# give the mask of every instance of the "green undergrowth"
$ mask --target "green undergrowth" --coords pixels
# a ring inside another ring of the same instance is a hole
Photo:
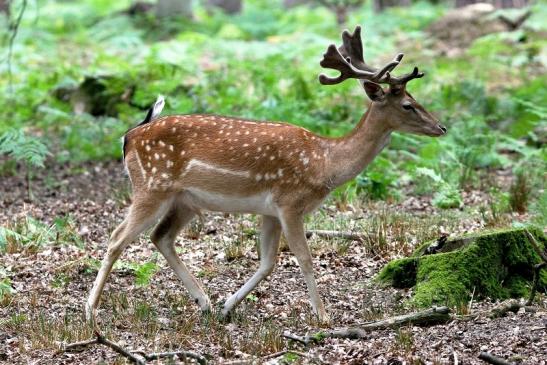
[[[422,256],[425,248],[429,247],[430,243],[422,245],[411,257],[395,260],[386,265],[376,278],[378,282],[400,288],[413,288],[413,295],[409,303],[419,307],[426,307],[435,304],[454,306],[460,306],[469,301],[472,295],[477,298],[505,299],[511,297],[524,297],[529,293],[533,276],[533,266],[541,261],[526,237],[524,229],[506,229],[472,235],[447,241],[446,247],[457,242],[463,246],[452,251]],[[539,229],[532,229],[531,232],[543,248],[547,245],[546,237]],[[541,270],[539,291],[547,291],[547,271]]]
[[[11,68],[0,67],[0,104],[10,106],[0,109],[0,141],[15,132],[33,142],[0,151],[21,163],[48,156],[48,163],[66,164],[122,158],[120,139],[128,128],[140,122],[159,93],[167,97],[164,114],[187,113],[214,113],[264,120],[281,120],[305,127],[323,136],[341,136],[352,129],[366,109],[366,96],[356,83],[346,82],[336,86],[321,86],[316,77],[324,70],[318,64],[329,43],[339,43],[341,29],[362,25],[366,60],[376,67],[400,52],[406,53],[403,63],[395,70],[396,74],[410,71],[416,64],[427,76],[408,84],[408,89],[418,101],[440,118],[450,131],[445,138],[433,138],[395,133],[389,146],[357,178],[335,191],[339,201],[404,199],[404,194],[433,195],[432,203],[441,209],[460,209],[465,191],[482,188],[485,174],[498,169],[526,170],[531,192],[524,209],[537,206],[545,169],[546,152],[541,134],[547,119],[545,36],[546,26],[543,20],[547,6],[535,3],[526,27],[514,32],[502,32],[478,38],[459,56],[447,57],[433,47],[426,27],[443,17],[449,7],[420,1],[403,8],[394,7],[377,14],[369,2],[352,10],[346,25],[338,25],[334,14],[323,6],[301,6],[285,10],[281,1],[247,0],[241,14],[232,16],[208,11],[196,1],[194,19],[157,20],[153,13],[130,16],[122,12],[132,1],[81,0],[71,2],[45,1],[29,3],[13,44]],[[4,17],[0,14],[0,38],[9,39],[10,30]],[[13,163],[0,161],[0,171],[14,170]],[[17,13],[24,1],[12,1],[12,14]],[[5,46],[0,54],[6,60],[8,50]]]

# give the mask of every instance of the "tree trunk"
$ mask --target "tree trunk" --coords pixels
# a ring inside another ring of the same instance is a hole
[[[216,7],[222,9],[225,13],[230,14],[235,14],[241,12],[242,8],[242,0],[208,0],[207,5],[211,7]]]
[[[158,0],[157,3],[156,13],[158,17],[181,16],[191,18],[193,14],[192,11],[192,0]]]

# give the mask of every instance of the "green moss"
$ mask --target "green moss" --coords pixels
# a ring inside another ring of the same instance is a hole
[[[497,299],[526,296],[529,292],[533,275],[533,265],[541,261],[533,249],[522,229],[508,229],[466,236],[451,240],[447,244],[451,251],[431,255],[421,256],[427,246],[422,244],[410,258],[395,260],[386,265],[377,277],[378,281],[400,288],[414,287],[414,294],[411,301],[415,306],[424,307],[437,304],[456,306],[467,302],[472,292],[475,292],[475,297],[486,297]],[[542,247],[546,247],[546,238],[540,230],[530,230]],[[547,275],[543,269],[540,279],[540,291],[547,291]]]
[[[416,283],[416,272],[418,260],[413,258],[403,258],[403,259],[391,261],[380,273],[376,279],[380,282],[387,283],[396,288],[406,288],[413,287]]]

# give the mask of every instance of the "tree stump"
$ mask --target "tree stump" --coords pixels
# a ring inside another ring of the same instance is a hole
[[[503,299],[524,297],[529,294],[534,274],[534,266],[542,261],[528,240],[524,229],[508,229],[488,232],[445,240],[443,245],[428,243],[422,245],[410,257],[391,261],[381,271],[376,278],[377,282],[399,288],[414,288],[411,303],[419,307],[427,307],[434,305],[460,306],[467,303],[473,294],[475,298]],[[528,230],[535,238],[543,251],[547,245],[547,240],[541,230],[537,229]],[[538,291],[547,292],[547,271],[541,270],[539,280]]]

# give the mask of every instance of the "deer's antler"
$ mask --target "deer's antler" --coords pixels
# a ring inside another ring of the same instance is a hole
[[[423,77],[425,75],[424,72],[419,72],[418,67],[414,67],[413,71],[404,75],[399,77],[395,77],[391,76],[389,72],[386,75],[385,79],[385,83],[389,84],[392,90],[399,89],[403,89],[410,80]]]
[[[361,27],[357,26],[352,34],[346,29],[342,34],[342,39],[343,43],[338,49],[333,43],[329,46],[320,63],[322,67],[338,70],[341,74],[337,77],[329,77],[323,74],[319,75],[319,81],[324,85],[332,85],[340,83],[349,78],[359,79],[379,83],[389,84],[393,88],[401,88],[409,81],[415,78],[423,77],[424,73],[419,72],[416,67],[412,72],[400,77],[391,76],[390,72],[399,64],[404,55],[401,53],[397,54],[393,60],[380,69],[374,68],[366,64],[363,54],[363,47],[361,39]]]

